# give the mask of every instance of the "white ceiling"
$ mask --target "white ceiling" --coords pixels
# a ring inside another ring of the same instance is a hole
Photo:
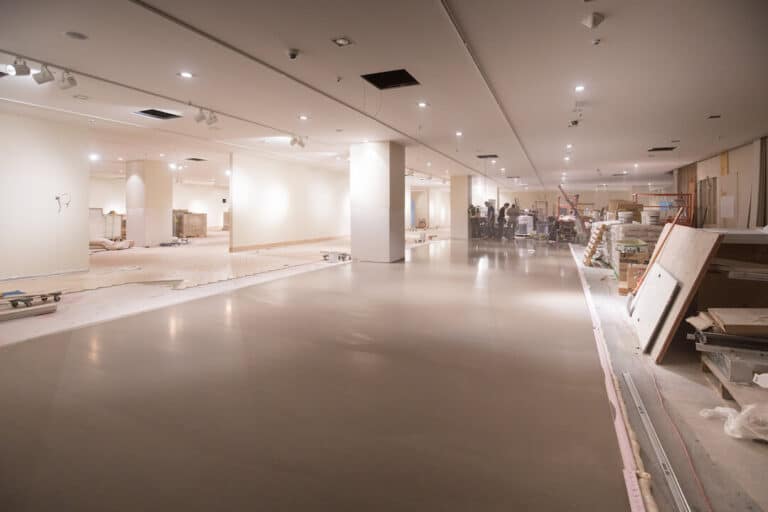
[[[97,127],[130,127],[141,151],[161,152],[158,146],[176,145],[178,154],[204,149],[221,154],[248,148],[346,170],[348,144],[369,140],[398,140],[407,144],[407,167],[440,177],[473,169],[507,184],[499,169],[536,188],[539,174],[547,188],[554,188],[566,170],[570,187],[625,186],[659,180],[665,171],[768,133],[768,33],[763,26],[768,18],[768,1],[647,0],[643,2],[496,0],[446,2],[472,51],[467,51],[442,2],[266,0],[257,1],[152,0],[152,4],[172,18],[133,2],[25,0],[6,3],[0,23],[0,49],[75,70],[80,85],[64,92],[51,84],[37,86],[30,78],[0,78],[0,98],[97,117]],[[423,85],[381,92],[361,80],[360,74],[402,68],[408,69]],[[182,111],[184,119],[155,122],[132,113],[147,106]],[[572,114],[575,84],[585,84],[583,121],[577,129],[565,127]],[[188,101],[221,112],[216,130],[191,120],[198,109],[184,105]],[[265,138],[291,134],[309,137],[305,150],[264,142]],[[605,23],[592,32],[578,22],[591,9],[606,13]],[[652,145],[669,144],[671,139],[681,139],[677,151],[650,159],[645,150]],[[343,49],[334,46],[331,37],[347,35],[356,43]],[[501,155],[495,166],[475,156],[485,151]],[[89,35],[88,41],[76,41],[62,35],[71,29]],[[287,48],[300,48],[299,59],[288,60]],[[568,143],[574,145],[568,165],[562,160]],[[185,81],[175,73],[189,70],[197,76]],[[720,121],[706,121],[710,113],[723,114]],[[420,99],[429,102],[427,110],[416,107]],[[598,47],[589,42],[596,36],[603,40]],[[74,99],[75,93],[90,97],[86,101]]]

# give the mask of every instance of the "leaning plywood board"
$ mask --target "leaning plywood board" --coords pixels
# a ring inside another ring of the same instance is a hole
[[[638,292],[631,318],[637,332],[641,348],[644,351],[653,343],[655,336],[664,320],[678,289],[678,281],[659,264],[655,263],[651,268]]]
[[[728,334],[740,336],[768,336],[768,308],[709,308],[708,312],[722,331]]]
[[[672,302],[668,314],[661,324],[656,339],[651,348],[652,357],[658,363],[662,362],[663,358],[695,295],[705,275],[710,262],[717,250],[722,240],[722,234],[710,232],[678,225],[673,228],[664,246],[658,254],[657,262],[673,276],[679,282],[679,291]]]

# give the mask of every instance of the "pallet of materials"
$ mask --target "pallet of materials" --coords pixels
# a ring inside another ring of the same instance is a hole
[[[173,225],[174,235],[179,238],[200,237],[207,237],[207,214],[203,213],[191,213],[185,210],[173,210],[174,221]]]

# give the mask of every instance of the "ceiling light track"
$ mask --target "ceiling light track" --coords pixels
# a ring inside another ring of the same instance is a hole
[[[168,21],[247,59],[322,96],[359,114],[371,120],[413,142],[419,144],[453,162],[463,168],[491,179],[493,178],[485,174],[482,170],[472,167],[450,155],[431,146],[419,139],[379,119],[363,110],[332,95],[307,82],[302,80],[222,39],[178,18],[171,14],[143,0],[128,0],[133,4],[167,20]],[[273,130],[290,135],[294,133],[272,128]],[[226,114],[221,114],[233,117]]]
[[[294,135],[291,131],[282,129],[263,123],[201,105],[196,104],[187,100],[183,100],[113,80],[100,76],[74,69],[70,67],[32,57],[19,54],[17,52],[0,48],[0,52],[9,55],[16,55],[20,58],[29,61],[38,62],[43,66],[48,66],[59,69],[66,70],[65,74],[74,79],[73,74],[84,77],[118,87],[127,89],[167,101],[203,109],[214,115],[214,119],[218,120],[217,116],[222,116],[271,130],[284,135]]]

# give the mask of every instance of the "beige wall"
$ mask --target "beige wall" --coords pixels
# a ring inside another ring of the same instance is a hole
[[[429,221],[430,227],[450,227],[450,191],[446,189],[430,189],[429,194]]]
[[[84,270],[88,269],[89,214],[88,193],[89,170],[87,131],[71,125],[0,113],[0,221],[0,279]],[[69,206],[62,205],[60,212],[55,196],[64,193],[63,202],[69,202]]]
[[[89,207],[102,209],[104,214],[114,211],[119,214],[126,214],[125,197],[125,177],[107,177],[91,176],[89,180]]]
[[[232,221],[232,249],[236,250],[256,246],[349,235],[350,229],[349,174],[328,170],[301,163],[286,162],[244,152],[233,154],[232,176],[230,185]]]
[[[205,185],[174,183],[173,190],[173,208],[187,210],[193,213],[205,213],[207,216],[207,226],[210,228],[219,228],[223,227],[223,218],[224,212],[228,210],[229,204],[229,189],[227,188],[210,185]],[[221,199],[227,199],[227,203],[223,203]]]

